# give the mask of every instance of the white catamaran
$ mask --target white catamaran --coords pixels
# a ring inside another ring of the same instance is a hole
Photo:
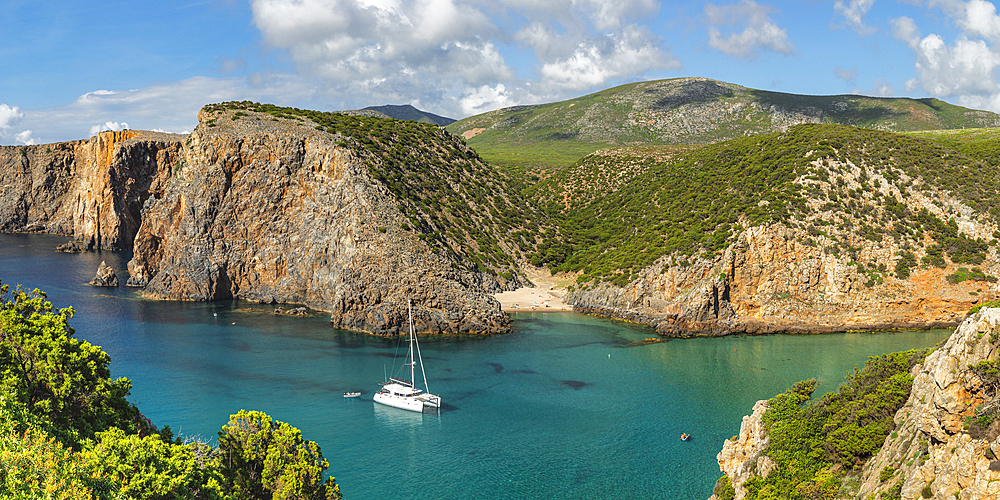
[[[374,402],[410,411],[421,412],[428,410],[435,411],[441,407],[441,397],[429,393],[426,378],[417,340],[414,331],[411,304],[408,300],[409,328],[409,351],[407,357],[407,362],[402,365],[410,367],[410,381],[391,377],[385,382],[381,384],[381,390],[374,395]],[[419,359],[425,390],[416,389],[414,382],[415,369]],[[416,358],[414,358],[414,350],[416,346]]]

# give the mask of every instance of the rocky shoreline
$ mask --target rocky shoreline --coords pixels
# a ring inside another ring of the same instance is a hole
[[[996,404],[998,396],[995,364],[1000,354],[1000,308],[985,308],[964,321],[944,343],[911,370],[913,384],[907,400],[893,418],[894,426],[877,453],[852,475],[851,484],[855,485],[837,498],[897,498],[909,500],[924,498],[983,500],[1000,498],[1000,425]],[[751,414],[743,418],[739,435],[724,442],[717,458],[722,472],[733,489],[724,498],[741,500],[748,494],[743,484],[753,476],[767,477],[775,468],[769,456],[769,440],[764,415],[768,408],[768,400],[756,402]]]

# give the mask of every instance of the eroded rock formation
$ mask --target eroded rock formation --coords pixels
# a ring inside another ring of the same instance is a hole
[[[689,265],[678,265],[667,258],[643,271],[637,280],[621,288],[606,284],[569,294],[565,300],[578,311],[650,324],[661,334],[670,336],[818,332],[904,328],[941,328],[957,326],[973,305],[996,297],[996,284],[980,281],[967,281],[951,285],[945,278],[960,266],[954,264],[944,268],[925,266],[916,268],[907,279],[897,279],[887,272],[883,282],[873,283],[870,275],[860,273],[847,256],[824,253],[822,246],[806,244],[808,238],[803,231],[780,224],[747,228],[730,247],[714,259],[700,259]],[[893,262],[901,248],[890,238],[883,241],[861,243],[859,260]],[[993,254],[983,268],[996,268]]]

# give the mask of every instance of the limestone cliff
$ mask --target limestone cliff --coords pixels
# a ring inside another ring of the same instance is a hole
[[[87,248],[118,250],[131,248],[133,238],[140,225],[140,210],[150,197],[160,196],[182,149],[185,136],[147,132],[122,131],[101,133],[88,140],[36,146],[0,147],[0,232],[43,232],[66,235],[83,242]]]
[[[130,284],[146,286],[142,294],[150,298],[192,300],[246,299],[267,303],[297,303],[330,312],[336,327],[389,335],[405,330],[408,298],[413,300],[416,327],[422,332],[493,333],[509,331],[509,318],[501,312],[499,303],[488,293],[507,285],[495,275],[467,269],[432,246],[432,240],[413,230],[399,198],[371,175],[371,166],[382,161],[344,136],[316,129],[312,122],[237,111],[199,114],[201,124],[191,135],[183,159],[160,200],[148,207],[134,245],[134,258],[129,264]]]
[[[849,473],[837,498],[892,499],[988,500],[1000,498],[1000,381],[996,364],[1000,347],[1000,308],[985,308],[963,322],[945,343],[912,368],[913,384],[905,404],[894,414],[894,429],[886,438],[878,453],[869,459],[859,471]],[[762,419],[768,402],[760,401],[754,406],[752,415],[745,417],[738,437],[725,442],[718,456],[719,465],[732,490],[726,493],[716,488],[722,497],[740,500],[748,493],[742,484],[753,475],[767,476],[771,470],[767,463],[768,434]]]

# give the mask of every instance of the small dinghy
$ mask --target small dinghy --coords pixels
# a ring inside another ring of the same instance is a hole
[[[343,396],[343,397],[347,398],[358,397],[363,393],[360,392],[345,392]]]
[[[690,434],[682,433],[680,437],[680,440],[683,441],[687,441],[690,436]]]

